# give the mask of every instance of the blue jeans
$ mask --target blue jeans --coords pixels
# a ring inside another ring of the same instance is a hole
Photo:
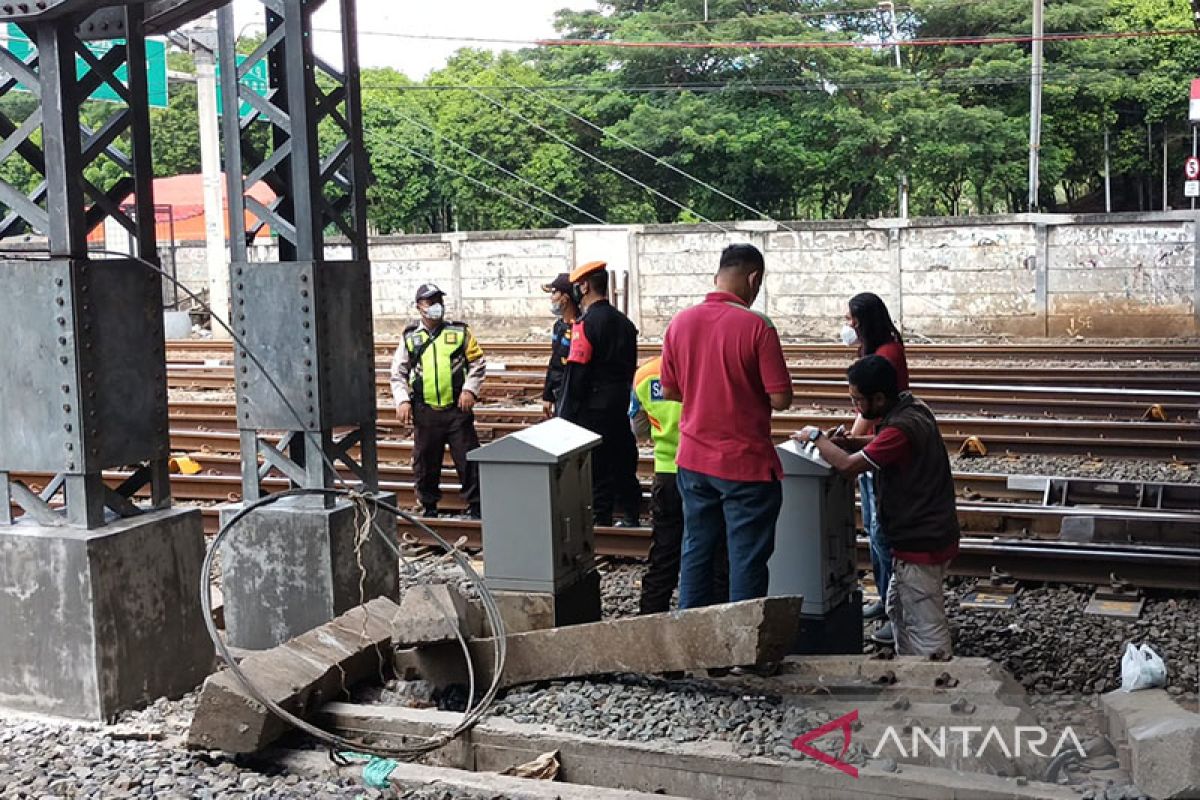
[[[767,563],[774,550],[775,526],[782,502],[782,491],[779,481],[757,482],[729,481],[679,467],[677,483],[683,502],[685,529],[682,549],[679,608],[684,609],[704,606],[713,602],[712,592],[714,561],[719,552],[717,544],[721,536],[726,536],[729,564],[729,602],[766,597],[769,579]]]
[[[891,549],[885,538],[880,522],[877,508],[875,479],[873,473],[867,472],[858,476],[863,526],[869,537],[872,569],[881,602],[886,598],[892,572],[892,554]]]

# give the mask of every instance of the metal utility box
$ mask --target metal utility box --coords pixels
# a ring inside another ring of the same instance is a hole
[[[480,464],[481,503],[486,584],[493,590],[557,593],[575,583],[594,568],[594,536],[592,514],[592,481],[590,451],[600,443],[601,436],[557,417],[503,438],[470,452],[467,458]]]
[[[776,528],[775,551],[769,563],[770,579],[769,594],[773,596],[799,595],[803,597],[801,632],[793,651],[803,653],[852,653],[862,651],[861,593],[857,592],[856,538],[853,483],[841,476],[814,451],[793,440],[776,447],[783,466],[783,502]]]

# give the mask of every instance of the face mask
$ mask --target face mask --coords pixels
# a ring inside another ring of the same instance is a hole
[[[551,303],[551,311],[554,316],[562,316],[564,309],[563,304],[559,303]]]
[[[444,316],[445,310],[444,305],[440,303],[436,303],[422,310],[422,312],[428,319],[436,321],[441,320]]]
[[[853,327],[848,324],[844,324],[840,331],[840,337],[842,342],[847,346],[852,346],[859,343],[858,333]]]

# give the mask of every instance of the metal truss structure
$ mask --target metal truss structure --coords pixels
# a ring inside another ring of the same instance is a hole
[[[237,63],[232,8],[219,12],[219,49],[224,109],[242,109],[240,114],[227,113],[223,121],[230,218],[231,242],[231,314],[235,331],[282,390],[278,392],[241,346],[235,352],[244,501],[260,498],[263,478],[275,469],[300,488],[330,488],[336,478],[329,466],[342,463],[368,491],[377,489],[376,412],[370,273],[367,257],[366,210],[367,160],[363,146],[354,0],[335,0],[341,18],[340,67],[313,53],[312,14],[322,3],[302,0],[264,0],[267,36],[252,54]],[[248,245],[265,225],[278,236],[280,260],[274,263],[250,262]],[[269,68],[269,90],[262,96],[245,82],[246,75],[265,59]],[[247,192],[260,181],[272,189],[276,199],[265,205]],[[269,126],[269,141],[265,152],[255,145],[254,128]],[[282,440],[271,442],[263,432],[286,430]],[[333,260],[327,253],[335,249],[345,256]],[[344,240],[332,245],[326,237],[337,235]]]
[[[0,116],[0,161],[20,157],[42,178],[30,193],[0,180],[0,203],[7,208],[0,226],[0,237],[10,237],[29,228],[46,235],[50,259],[11,259],[0,262],[0,316],[8,333],[0,358],[0,522],[11,523],[10,501],[43,525],[104,526],[109,510],[122,518],[144,513],[131,497],[149,483],[152,509],[170,506],[165,362],[160,277],[133,260],[88,258],[87,234],[109,216],[129,230],[139,257],[157,264],[145,58],[144,6],[131,4],[104,10],[128,39],[99,57],[84,45],[86,27],[77,8],[96,4],[37,2],[43,13],[18,20],[34,47],[26,61],[0,48],[0,66],[7,75],[0,84],[0,96],[21,86],[38,101],[30,115],[19,121]],[[120,98],[99,127],[82,124],[79,110],[87,97],[104,83]],[[9,477],[11,471],[46,471],[56,475],[40,494]],[[103,188],[89,179],[89,169],[103,160],[118,168],[122,175]],[[114,490],[102,481],[102,469],[134,465],[134,475]],[[61,491],[65,514],[49,505]],[[76,57],[88,66],[77,80]],[[122,209],[122,201],[132,193],[131,209]]]
[[[0,240],[31,229],[46,236],[50,257],[0,260],[0,318],[11,335],[0,360],[0,523],[11,523],[10,500],[41,523],[101,527],[110,516],[140,514],[131,497],[149,483],[152,508],[169,507],[167,399],[160,278],[133,260],[88,258],[87,234],[110,217],[129,231],[139,257],[157,264],[144,36],[182,24],[220,5],[212,0],[98,3],[84,0],[40,0],[32,3],[0,4],[0,22],[18,23],[35,47],[26,60],[0,48],[0,97],[20,87],[33,93],[37,105],[25,119],[0,118],[0,161],[22,158],[41,178],[31,193],[0,180]],[[337,479],[330,466],[340,462],[369,490],[377,489],[374,362],[365,200],[368,169],[362,139],[354,1],[336,0],[342,19],[340,68],[313,54],[312,12],[322,3],[305,0],[265,0],[266,41],[240,65],[236,60],[231,7],[220,10],[224,108],[250,111],[225,115],[225,150],[230,202],[232,325],[271,378],[239,347],[235,354],[246,502],[262,496],[261,478],[275,469],[297,486],[326,489]],[[80,121],[82,103],[103,84],[120,99],[94,129]],[[280,262],[249,263],[247,244],[264,224],[280,239]],[[271,88],[261,97],[244,84],[246,72],[265,59]],[[9,475],[29,470],[57,475],[39,494]],[[134,476],[115,489],[105,486],[101,470],[134,465]],[[125,43],[97,56],[84,43],[91,38],[125,37]],[[277,198],[267,206],[248,196],[246,189],[261,180],[273,189]],[[271,131],[266,153],[257,151],[250,132],[266,124]],[[326,234],[344,237],[335,247],[349,256],[336,261],[326,257]],[[104,162],[107,185],[88,178]],[[65,514],[50,506],[61,490]],[[88,67],[77,80],[76,58]]]

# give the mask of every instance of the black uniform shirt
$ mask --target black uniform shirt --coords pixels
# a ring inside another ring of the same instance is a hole
[[[559,416],[575,422],[583,412],[627,415],[633,377],[637,368],[637,329],[629,319],[606,300],[599,300],[588,307],[580,321],[575,324],[564,381],[564,390],[559,403]]]

